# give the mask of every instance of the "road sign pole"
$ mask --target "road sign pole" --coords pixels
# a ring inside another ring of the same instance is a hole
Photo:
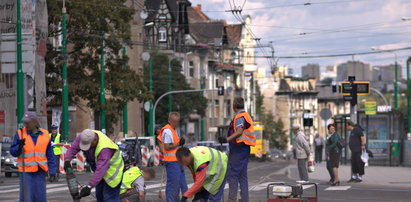
[[[153,101],[151,98],[150,102],[149,119],[149,134],[150,136],[154,136],[154,123],[153,116],[154,118],[153,105]],[[149,63],[149,90],[151,94],[153,91],[153,70],[152,63],[152,59],[150,56]]]
[[[394,90],[394,109],[398,109],[398,64],[396,59],[395,64],[395,75]]]
[[[67,71],[67,49],[66,28],[66,12],[65,1],[63,1],[62,16],[62,47],[63,67],[63,78],[62,99],[62,139],[66,141],[70,140],[69,139],[69,134],[68,113],[68,92]]]
[[[128,107],[127,102],[125,102],[123,108],[123,134],[126,139],[128,135]],[[127,54],[126,47],[123,47],[123,56],[125,57]],[[126,69],[127,69],[127,64],[124,64],[123,68]],[[123,82],[125,82],[124,80]]]
[[[16,7],[17,13],[17,21],[16,28],[17,34],[16,32],[17,44],[17,114],[18,128],[22,128],[23,127],[22,122],[21,120],[24,114],[24,75],[22,67],[22,37],[21,16],[21,1],[17,0],[16,4],[17,8]]]
[[[104,44],[105,46],[104,37],[104,33],[102,36],[102,42],[100,60],[100,128],[101,130],[105,130],[106,128],[106,117],[104,108],[106,103],[105,94],[105,57]]]
[[[407,94],[407,110],[408,128],[408,133],[411,133],[411,86],[410,73],[410,69],[411,57],[409,57],[407,61]]]

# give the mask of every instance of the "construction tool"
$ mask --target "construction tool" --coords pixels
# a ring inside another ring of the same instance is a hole
[[[160,184],[160,188],[158,194],[158,196],[161,200],[163,196],[162,195],[162,191],[164,179],[165,173],[165,167],[163,167],[162,170],[162,175]]]
[[[76,177],[72,168],[71,167],[66,169],[66,178],[70,194],[71,194],[73,201],[74,202],[80,202],[80,200],[79,185],[77,181]]]
[[[22,185],[23,189],[23,202],[28,201],[27,198],[27,189],[25,181],[25,155],[24,146],[23,144],[22,151],[22,179],[23,187]],[[23,137],[23,130],[24,129],[20,128],[20,132],[21,136],[22,136],[20,140],[21,140],[25,139]]]

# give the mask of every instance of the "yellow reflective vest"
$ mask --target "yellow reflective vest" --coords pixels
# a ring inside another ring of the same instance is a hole
[[[206,173],[205,179],[203,184],[203,188],[213,195],[217,193],[223,182],[226,174],[227,168],[228,159],[227,155],[215,149],[213,149],[208,147],[200,146],[190,148],[190,151],[194,158],[194,164],[190,168],[195,174],[199,166],[207,162],[209,162]]]
[[[139,168],[137,167],[132,167],[125,171],[124,173],[121,185],[121,189],[120,194],[122,194],[126,192],[128,190],[134,188],[133,185],[132,185],[135,180],[141,176],[143,176],[143,174]]]
[[[98,136],[99,140],[97,146],[96,145],[95,157],[95,161],[97,161],[99,155],[102,150],[103,149],[107,148],[116,150],[114,154],[111,158],[109,163],[109,167],[106,173],[103,177],[103,178],[108,185],[113,188],[119,185],[121,181],[123,175],[124,163],[117,144],[116,144],[104,134],[101,131],[93,130]]]
[[[62,152],[62,146],[59,146],[55,145],[54,147],[53,145],[53,149],[54,155],[60,155]],[[61,137],[60,133],[57,133],[55,138],[54,139],[54,143],[61,143]],[[52,137],[52,133],[50,133],[50,140]]]

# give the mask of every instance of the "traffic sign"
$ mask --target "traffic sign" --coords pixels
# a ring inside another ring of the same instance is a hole
[[[364,103],[365,107],[365,114],[368,115],[376,115],[377,111],[377,103],[374,101],[369,101]]]
[[[327,108],[325,108],[320,111],[320,116],[323,120],[327,120],[331,118],[332,114],[331,110]]]
[[[366,95],[370,94],[370,82],[368,81],[358,81],[353,83],[357,85],[357,95]],[[347,81],[343,81],[345,82],[341,82],[341,84],[340,93],[343,95],[350,95],[351,91],[353,87],[351,83]]]

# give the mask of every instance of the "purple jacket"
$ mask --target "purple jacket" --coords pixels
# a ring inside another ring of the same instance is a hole
[[[109,167],[109,162],[111,158],[114,154],[116,150],[105,148],[107,149],[102,149],[96,161],[95,158],[95,149],[97,148],[91,148],[87,151],[83,151],[84,155],[89,162],[94,162],[96,163],[95,170],[92,165],[91,168],[93,169],[94,173],[92,177],[89,181],[88,185],[95,187],[103,178]],[[77,136],[77,137],[71,145],[70,149],[66,152],[65,157],[65,161],[71,161],[74,155],[75,156],[79,151],[80,153],[79,141],[80,143],[80,136]]]

